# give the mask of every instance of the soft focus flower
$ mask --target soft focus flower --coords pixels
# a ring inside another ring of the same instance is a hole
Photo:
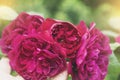
[[[43,39],[44,38],[39,35],[35,33],[33,34],[31,34],[22,36],[18,36],[14,39],[13,43],[14,42],[12,46],[13,46],[13,51],[12,49],[8,55],[10,59],[10,63],[13,69],[17,71],[25,80],[45,80],[55,76],[66,69],[66,64],[65,60],[64,55],[61,49],[58,45]]]
[[[12,48],[12,46],[11,45],[15,37],[19,35],[25,35],[29,33],[36,32],[38,32],[41,25],[44,20],[41,16],[34,15],[30,15],[26,13],[24,13],[24,12],[20,14],[15,20],[10,23],[11,24],[6,27],[5,28],[3,31],[1,40],[0,41],[0,45],[2,49],[3,53],[8,53]]]
[[[120,36],[118,36],[117,38],[116,36],[116,40],[115,38],[116,42],[120,43]]]
[[[108,57],[111,53],[111,50],[109,45],[109,41],[108,37],[101,33],[98,29],[94,28],[94,23],[91,23],[90,28],[89,30],[83,21],[81,21],[79,25],[77,27],[82,36],[81,39],[81,45],[78,52],[77,51],[76,59],[72,60],[70,64],[68,65],[71,66],[72,66],[70,72],[72,75],[73,80],[104,80],[105,77],[107,73],[108,61]]]
[[[62,46],[66,51],[67,56],[68,58],[72,58],[75,57],[75,53],[76,53],[80,45],[79,45],[81,38],[79,33],[75,26],[75,25],[72,24],[68,22],[66,22],[55,20],[49,18],[47,19],[46,19],[44,23],[43,22],[41,29],[42,27],[42,31],[46,31],[46,32],[50,33],[50,34],[54,40]]]

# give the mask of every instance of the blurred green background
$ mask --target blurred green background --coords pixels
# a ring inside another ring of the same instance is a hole
[[[110,62],[108,74],[106,78],[106,80],[120,80],[120,44],[119,44],[115,42],[115,38],[120,35],[120,0],[0,0],[0,34],[5,26],[9,24],[19,13],[24,12],[28,12],[34,14],[38,14],[43,16],[46,18],[53,18],[71,22],[77,25],[78,23],[79,25],[80,20],[84,20],[89,26],[89,23],[94,21],[97,25],[95,26],[104,32],[103,33],[109,36],[110,38],[111,45],[113,52],[113,53],[110,57]],[[2,55],[1,53],[0,56]]]
[[[120,5],[120,0],[89,0],[59,0],[0,0],[0,6],[7,6],[11,8],[17,12],[17,13],[24,12],[34,12],[42,14],[45,18],[49,17],[51,18],[60,19],[65,21],[69,21],[75,24],[78,24],[80,20],[83,20],[88,24],[93,21],[97,23],[97,27],[101,29],[108,29],[112,28],[110,27],[108,22],[110,17],[115,16],[120,16],[120,12],[119,7],[120,9],[119,3]],[[4,21],[0,21],[0,26],[4,25]]]

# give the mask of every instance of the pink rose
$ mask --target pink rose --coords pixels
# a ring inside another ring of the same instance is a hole
[[[24,12],[20,14],[15,20],[10,23],[11,24],[6,27],[5,28],[3,31],[1,40],[0,41],[0,45],[2,49],[3,52],[7,54],[12,48],[12,46],[11,45],[14,38],[19,35],[25,35],[29,33],[38,32],[41,25],[44,20],[41,16],[34,15],[30,15],[26,13],[24,13]]]
[[[13,69],[17,71],[25,80],[45,80],[55,76],[66,69],[66,63],[63,53],[61,49],[61,47],[56,44],[55,44],[52,42],[50,42],[46,40],[44,40],[44,38],[39,35],[35,33],[33,34],[25,35],[23,36],[19,35],[16,37],[15,38],[12,45],[13,47],[13,49],[9,52],[8,56],[10,60],[10,63]]]
[[[49,19],[46,19],[44,23],[43,22],[41,29],[42,27],[42,31],[44,31],[50,33],[50,34],[54,40],[64,48],[66,52],[67,57],[70,58],[74,58],[77,51],[80,45],[80,43],[81,37],[78,31],[75,27],[76,26],[68,22],[64,22],[56,20],[51,19],[47,18]]]
[[[119,36],[115,38],[116,42],[120,43],[120,36]]]
[[[108,61],[109,55],[111,54],[111,50],[109,45],[109,41],[108,37],[101,33],[98,29],[94,28],[94,23],[91,23],[90,28],[89,30],[83,21],[79,22],[81,23],[77,27],[82,35],[81,40],[81,45],[77,53],[76,58],[77,59],[72,60],[70,64],[69,63],[70,71],[70,72],[72,75],[73,80],[104,80],[105,77],[107,73]]]

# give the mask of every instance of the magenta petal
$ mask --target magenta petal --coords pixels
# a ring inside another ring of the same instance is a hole
[[[33,72],[35,70],[36,66],[36,65],[35,61],[30,61],[32,62],[27,63],[27,67],[28,67],[27,71],[29,72]]]

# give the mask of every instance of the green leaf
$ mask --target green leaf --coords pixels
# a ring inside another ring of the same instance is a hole
[[[72,80],[72,78],[70,74],[68,77],[68,80]]]
[[[117,58],[113,52],[112,55],[110,57],[110,62],[108,68],[108,74],[105,80],[117,80],[118,77],[120,73],[120,64]]]
[[[2,56],[2,52],[0,50],[0,58]]]
[[[18,74],[16,71],[12,70],[11,73],[12,76],[17,76]]]
[[[120,44],[116,42],[117,43],[111,43],[110,46],[113,51],[116,49],[118,49],[116,48],[120,46]]]
[[[120,63],[117,56],[116,56],[114,52],[115,52],[115,51],[120,45],[120,44],[116,43],[114,43],[110,44],[110,45],[113,52],[111,56],[110,55],[110,60],[108,68],[108,74],[105,80],[118,80],[118,78],[120,74]]]
[[[0,60],[2,57],[6,57],[6,55],[1,52],[1,49],[0,52]]]
[[[120,64],[117,58],[113,52],[111,56],[110,55],[110,60],[109,67],[110,71],[117,72],[115,73],[120,72]]]

